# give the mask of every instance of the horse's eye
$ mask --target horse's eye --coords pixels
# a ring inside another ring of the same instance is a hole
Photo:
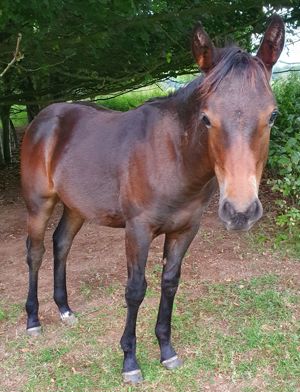
[[[210,128],[211,127],[211,123],[209,119],[206,114],[202,113],[201,116],[201,120],[207,128]]]
[[[271,115],[269,121],[269,125],[272,126],[273,126],[274,123],[278,114],[278,111],[276,110],[274,110]]]

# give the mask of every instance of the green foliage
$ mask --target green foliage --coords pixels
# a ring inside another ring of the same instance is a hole
[[[237,42],[247,49],[251,48],[251,35],[263,33],[268,16],[280,9],[292,25],[296,24],[298,10],[292,0],[263,2],[259,0],[212,1],[208,2],[180,0],[169,1],[159,0],[112,1],[88,0],[81,2],[77,0],[37,0],[20,1],[2,0],[0,7],[0,74],[12,59],[18,33],[22,34],[20,61],[15,62],[0,81],[0,104],[30,104],[35,103],[40,105],[59,100],[78,100],[130,89],[150,84],[167,76],[174,76],[196,67],[190,52],[191,31],[196,21],[201,20],[206,29],[218,45],[222,45],[225,39]]]
[[[286,240],[293,239],[297,242],[300,238],[300,75],[293,74],[288,77],[277,80],[274,84],[274,89],[280,113],[275,125],[272,130],[269,164],[275,179],[270,180],[273,190],[281,195],[277,202],[280,212],[276,219],[279,226],[287,229]]]

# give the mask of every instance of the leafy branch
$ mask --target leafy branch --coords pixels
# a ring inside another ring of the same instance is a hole
[[[17,39],[16,47],[13,58],[8,64],[5,69],[4,69],[0,75],[0,77],[3,77],[8,70],[12,67],[14,63],[19,61],[24,58],[24,56],[20,51],[19,49],[21,40],[22,39],[22,35],[23,34],[19,33]]]

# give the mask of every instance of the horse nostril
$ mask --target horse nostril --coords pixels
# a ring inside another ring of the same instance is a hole
[[[248,209],[247,208],[246,215],[251,219],[259,219],[262,215],[262,206],[259,200],[258,199],[254,201]]]
[[[256,215],[256,212],[258,208],[258,205],[256,201],[254,202],[250,205],[246,211],[247,216],[251,217],[252,216]]]
[[[233,206],[230,202],[226,201],[223,203],[222,210],[222,216],[225,218],[229,219],[233,217],[236,213],[236,212]]]

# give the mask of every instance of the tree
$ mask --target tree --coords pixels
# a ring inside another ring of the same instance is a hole
[[[148,84],[166,77],[180,74],[196,69],[190,52],[190,36],[193,25],[200,19],[207,30],[217,43],[222,44],[225,37],[249,49],[251,45],[251,34],[262,32],[268,16],[280,8],[291,25],[297,24],[300,20],[298,2],[293,0],[265,2],[260,0],[215,0],[211,1],[147,0],[87,0],[83,2],[76,0],[39,0],[17,1],[2,0],[0,8],[0,66],[4,69],[13,57],[18,33],[22,34],[19,57],[20,61],[15,61],[0,80],[0,112],[4,133],[10,130],[5,125],[7,121],[5,116],[11,105],[18,104],[26,105],[29,118],[33,117],[41,107],[51,102],[65,100],[79,100],[122,91]]]

